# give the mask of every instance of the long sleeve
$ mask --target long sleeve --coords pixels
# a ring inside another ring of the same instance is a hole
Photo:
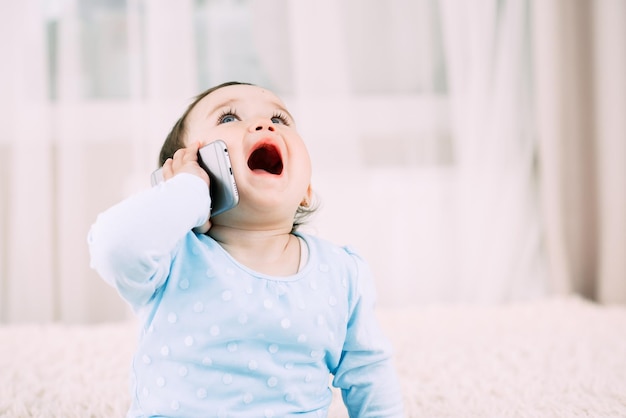
[[[351,418],[375,417],[396,418],[404,417],[402,394],[393,361],[391,345],[382,331],[375,316],[375,292],[370,270],[358,255],[353,254],[357,267],[357,282],[351,298],[353,302],[348,324],[347,334],[338,368],[334,372],[333,385],[341,389],[344,401]]]
[[[95,269],[105,281],[116,288],[123,298],[136,309],[148,303],[159,287],[165,282],[178,243],[194,227],[204,224],[208,218],[211,203],[208,186],[201,179],[190,174],[182,173],[163,183],[134,195],[112,207],[99,215],[89,231],[88,239],[91,261],[91,267]]]

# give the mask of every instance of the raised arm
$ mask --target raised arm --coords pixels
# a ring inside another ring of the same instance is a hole
[[[124,299],[136,308],[146,304],[167,278],[172,258],[181,239],[195,227],[205,224],[209,214],[211,201],[207,184],[204,180],[192,174],[180,173],[167,181],[147,190],[141,192],[117,204],[99,215],[89,231],[88,242],[91,259],[91,267],[95,269],[103,279],[116,288]]]

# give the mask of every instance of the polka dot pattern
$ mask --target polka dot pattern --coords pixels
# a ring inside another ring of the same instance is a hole
[[[278,384],[278,380],[274,375],[267,380],[267,386],[272,388],[276,386]]]
[[[202,399],[206,398],[208,394],[207,390],[203,388],[201,388],[197,390],[196,393],[197,398]]]
[[[329,403],[328,386],[329,365],[338,365],[346,333],[346,324],[352,307],[349,301],[352,280],[346,272],[352,271],[354,263],[341,248],[323,248],[323,255],[312,253],[301,275],[279,280],[258,276],[237,265],[220,251],[201,249],[194,259],[179,257],[181,276],[163,295],[159,308],[143,338],[135,364],[138,392],[144,406],[151,405],[158,415],[184,415],[188,408],[205,411],[212,416],[228,416],[231,399],[222,403],[224,394],[235,394],[241,407],[261,407],[254,416],[275,417],[287,415],[287,407],[315,401],[322,395]],[[268,398],[282,400],[279,404],[266,405],[258,402]],[[209,257],[213,259],[211,265],[205,264]]]

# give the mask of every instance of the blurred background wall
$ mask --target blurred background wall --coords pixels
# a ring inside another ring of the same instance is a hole
[[[506,303],[572,293],[604,303],[626,303],[626,49],[626,2],[619,0],[499,0],[478,0],[470,3],[451,0],[176,0],[0,0],[0,322],[55,321],[86,323],[122,319],[129,314],[117,295],[90,269],[85,234],[99,212],[148,185],[164,137],[194,95],[215,84],[231,80],[252,82],[273,89],[288,105],[309,148],[314,166],[313,185],[322,207],[305,230],[357,248],[374,268],[381,307],[446,303]]]

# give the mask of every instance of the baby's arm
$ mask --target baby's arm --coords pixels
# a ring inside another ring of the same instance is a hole
[[[352,308],[341,359],[334,378],[333,385],[342,389],[342,395],[350,417],[358,417],[397,418],[404,417],[402,394],[393,361],[391,345],[379,326],[374,310],[375,300],[375,292],[371,275],[368,267],[357,255],[353,254],[357,265],[358,277],[352,297]]]
[[[142,306],[149,301],[168,276],[170,264],[178,243],[193,228],[206,223],[210,209],[209,189],[205,180],[195,175],[183,172],[152,188],[139,193],[117,204],[99,215],[89,231],[88,242],[91,258],[91,266],[135,308]]]

